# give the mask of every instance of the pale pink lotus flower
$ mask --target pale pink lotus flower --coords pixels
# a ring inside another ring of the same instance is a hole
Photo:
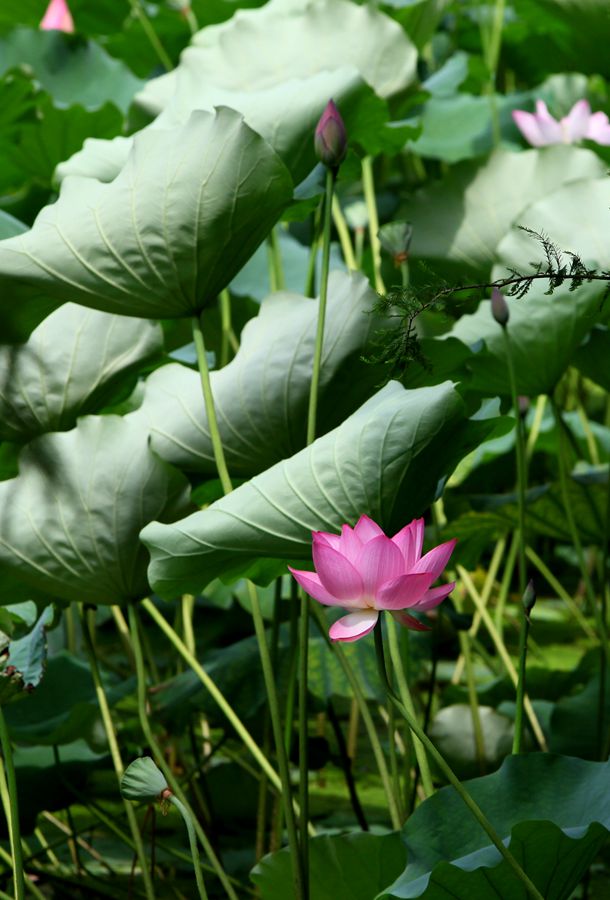
[[[584,98],[575,103],[568,115],[558,121],[549,112],[545,102],[541,100],[536,100],[536,110],[534,114],[521,110],[513,110],[512,115],[515,123],[525,138],[532,146],[537,147],[561,143],[572,144],[584,139],[589,139],[601,145],[610,145],[610,123],[606,114],[602,112],[592,113],[589,102]]]
[[[40,30],[57,30],[72,34],[75,30],[73,20],[66,0],[51,0],[48,6],[43,18],[40,23]]]
[[[428,630],[426,626],[404,611],[425,612],[440,604],[455,587],[455,582],[432,588],[432,583],[438,579],[452,554],[456,541],[451,540],[436,547],[423,556],[424,519],[415,519],[390,539],[369,516],[362,515],[353,529],[345,523],[340,535],[313,531],[313,557],[315,572],[289,569],[301,587],[313,598],[324,605],[343,607],[350,612],[331,625],[329,636],[334,641],[354,641],[370,633],[377,623],[380,611],[387,609],[400,624],[416,630]]]

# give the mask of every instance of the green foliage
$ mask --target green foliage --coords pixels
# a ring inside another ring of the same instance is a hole
[[[467,784],[470,793],[483,808],[501,835],[510,838],[510,848],[548,900],[568,898],[609,833],[610,820],[607,792],[608,763],[596,763],[544,754],[509,757],[498,772]],[[465,900],[485,900],[491,889],[507,900],[523,896],[523,888],[473,819],[466,816],[462,802],[452,788],[445,788],[418,808],[402,831],[408,857],[407,868],[397,880],[379,894],[379,900],[422,897],[439,900],[450,895]]]

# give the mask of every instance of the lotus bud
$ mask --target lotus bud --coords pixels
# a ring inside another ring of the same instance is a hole
[[[532,611],[536,601],[536,595],[533,580],[530,578],[522,598],[522,602],[526,618],[529,620]]]
[[[381,245],[385,251],[391,255],[397,267],[408,260],[413,231],[412,225],[408,222],[392,222],[386,224],[381,227],[378,234]]]
[[[496,322],[504,328],[507,324],[509,319],[509,309],[506,301],[501,291],[495,286],[492,291],[491,304],[492,314]]]
[[[75,31],[73,20],[66,0],[51,0],[40,23],[40,30],[59,30],[69,34]]]
[[[335,103],[330,99],[316,127],[314,141],[315,152],[319,160],[328,168],[336,170],[344,159],[347,151],[347,135],[344,123]]]

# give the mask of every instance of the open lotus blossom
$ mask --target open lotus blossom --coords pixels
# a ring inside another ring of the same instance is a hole
[[[602,112],[593,113],[587,100],[582,99],[576,102],[568,114],[558,121],[550,114],[545,102],[541,100],[536,100],[536,110],[534,114],[521,110],[514,110],[512,114],[515,123],[531,146],[538,147],[561,143],[571,144],[586,138],[602,145],[610,145],[610,123],[606,114]]]
[[[48,6],[43,18],[40,23],[40,30],[59,30],[68,33],[73,33],[75,29],[73,20],[68,6],[66,0],[51,0]]]
[[[325,605],[342,607],[350,612],[331,626],[329,634],[333,641],[354,641],[370,633],[377,623],[380,610],[387,610],[404,626],[417,630],[428,630],[426,626],[404,611],[425,612],[439,605],[454,588],[455,582],[432,588],[446,566],[455,546],[455,539],[442,544],[422,556],[424,533],[424,519],[415,519],[390,539],[369,516],[362,515],[354,528],[344,524],[340,535],[313,531],[313,557],[315,572],[289,569],[300,585],[312,598]]]

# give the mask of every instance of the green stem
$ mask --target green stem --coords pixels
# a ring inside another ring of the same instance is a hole
[[[131,603],[128,609],[130,632],[136,667],[138,711],[142,730],[155,759],[173,793],[182,805],[194,826],[205,852],[227,895],[232,900],[238,899],[221,864],[203,829],[200,825],[162,751],[151,727],[147,707],[146,671],[140,638],[141,625],[136,606]],[[198,854],[193,856],[196,878],[201,897],[207,898]]]
[[[110,752],[118,783],[120,784],[124,769],[117,738],[110,709],[101,677],[93,645],[86,611],[81,607],[80,611],[82,631],[99,708],[107,738]],[[127,800],[123,800],[124,807],[136,850],[136,854],[140,865],[146,895],[149,900],[154,900],[155,896],[151,875],[149,871],[141,833],[133,806]]]
[[[300,848],[304,877],[303,894],[304,898],[309,897],[309,841],[307,828],[309,815],[308,719],[308,661],[309,639],[309,599],[304,590],[299,589],[300,605],[299,630],[299,647],[298,658],[299,662],[298,685],[298,738],[299,760],[299,804],[300,808],[299,829]]]
[[[324,202],[322,265],[318,317],[309,401],[307,425],[307,444],[312,443],[315,438],[317,409],[318,393],[322,359],[323,343],[325,321],[330,254],[331,215],[335,176],[333,170],[328,169],[326,179],[326,190]]]
[[[489,613],[483,604],[469,574],[462,566],[458,564],[457,569],[458,574],[481,616],[482,620],[508,673],[516,689],[518,682],[518,675],[504,642],[498,632]],[[548,749],[545,736],[537,716],[527,694],[524,698],[524,707],[535,737],[540,747],[545,753]]]
[[[134,14],[138,19],[151,45],[155,51],[162,65],[167,72],[171,71],[174,67],[171,59],[164,48],[142,6],[140,0],[129,0]]]
[[[198,661],[190,652],[178,635],[156,608],[151,600],[147,598],[140,603],[170,641],[183,659],[190,667],[198,677],[256,761],[272,783],[276,790],[281,791],[281,783],[278,775],[262,752],[253,738],[215,683]]]
[[[385,287],[381,273],[381,247],[378,235],[379,229],[379,224],[375,193],[372,158],[367,156],[362,159],[362,173],[363,191],[369,219],[369,236],[373,261],[375,290],[380,294],[385,294]]]
[[[199,316],[192,316],[192,323],[193,334],[197,357],[204,402],[215,461],[222,487],[225,493],[229,493],[232,489],[232,485],[225,459],[212,392],[203,333]]]
[[[486,771],[486,758],[484,737],[480,715],[470,643],[470,636],[463,631],[459,631],[459,638],[461,650],[464,661],[470,709],[472,722],[476,755],[480,773],[484,775]]]
[[[283,809],[287,828],[293,879],[296,900],[307,900],[307,882],[298,840],[295,816],[291,798],[290,776],[286,751],[283,739],[282,728],[276,686],[258,594],[255,585],[249,581],[248,588],[255,630],[269,705],[269,709],[281,781]]]
[[[514,873],[524,886],[529,896],[538,900],[545,900],[507,847],[506,848],[500,837],[481,809],[464,787],[444,758],[419,724],[416,718],[410,715],[393,691],[389,682],[385,661],[381,625],[380,621],[374,629],[375,637],[375,646],[379,673],[389,699],[393,703],[404,718],[410,728],[423,744],[428,754],[457,792],[462,800]]]
[[[349,271],[356,271],[359,267],[357,263],[347,223],[343,214],[339,200],[335,195],[332,199],[332,210],[333,220],[339,239],[345,263]]]
[[[549,585],[564,602],[587,636],[592,639],[596,638],[595,632],[581,611],[579,607],[540,557],[529,545],[526,549],[526,555],[535,567],[545,579]]]
[[[220,364],[220,368],[224,367],[229,361],[229,354],[231,348],[236,352],[232,340],[234,336],[232,329],[231,312],[231,301],[229,291],[226,289],[219,294],[219,304],[221,319],[221,339]]]
[[[513,744],[512,749],[512,754],[518,754],[522,752],[523,729],[524,713],[524,704],[526,680],[527,647],[530,624],[530,618],[528,613],[522,605],[522,614],[520,626],[518,678],[516,696],[516,703]]]
[[[10,738],[2,707],[0,704],[0,744],[5,769],[8,792],[10,842],[15,896],[15,900],[23,900],[25,892],[25,883],[19,817],[17,785]]]
[[[566,519],[579,564],[590,609],[594,615],[600,643],[600,682],[598,696],[598,745],[599,757],[603,758],[605,747],[605,730],[604,726],[606,686],[610,656],[606,624],[602,615],[602,609],[597,602],[570,500],[568,484],[569,451],[567,446],[568,432],[559,408],[553,397],[551,403],[557,426],[559,439],[559,450],[558,457],[560,485]]]
[[[525,549],[526,543],[525,527],[526,519],[526,484],[527,478],[524,431],[522,418],[519,411],[517,385],[511,344],[507,327],[502,325],[502,331],[505,343],[507,364],[513,409],[516,421],[516,455],[518,510],[519,537],[518,554],[519,588],[521,597],[525,593],[527,577]]]
[[[376,727],[356,675],[341,646],[337,643],[331,643],[326,632],[326,624],[321,610],[314,606],[314,618],[322,636],[338,660],[350,685],[361,716],[364,723],[385,793],[393,829],[398,830],[402,825],[399,812],[394,797],[390,777]]]
[[[416,715],[415,708],[402,662],[397,634],[397,630],[400,626],[393,622],[388,622],[388,633],[390,656],[396,679],[400,698],[402,703],[410,712],[412,716]],[[409,730],[420,772],[423,790],[426,798],[434,793],[433,781],[427,757],[423,745]]]
[[[283,269],[280,245],[276,228],[275,227],[269,232],[268,243],[269,277],[271,292],[279,291],[285,289],[285,278]]]
[[[208,900],[208,895],[205,886],[200,862],[196,836],[193,824],[192,813],[189,812],[184,804],[173,794],[169,799],[170,803],[175,806],[180,813],[186,826],[195,873],[196,883],[201,900]],[[237,897],[229,883],[230,896]]]

